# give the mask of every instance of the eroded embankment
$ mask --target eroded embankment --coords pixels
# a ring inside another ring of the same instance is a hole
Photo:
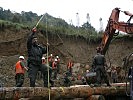
[[[52,53],[55,55],[59,55],[62,64],[65,65],[66,63],[67,58],[70,57],[76,62],[83,64],[87,64],[91,65],[93,56],[96,54],[96,48],[100,43],[100,41],[90,41],[90,39],[86,39],[82,37],[78,36],[68,36],[61,34],[54,34],[48,33],[48,41],[50,45],[49,50],[49,54]],[[27,54],[26,43],[27,37],[30,32],[27,28],[27,30],[16,31],[10,30],[5,30],[1,32],[0,33],[0,54],[1,58],[0,63],[0,77],[4,77],[2,76],[8,77],[6,81],[7,81],[12,84],[10,84],[6,85],[9,86],[13,86],[14,84],[13,80],[14,76],[14,65],[17,60],[19,55],[24,55],[26,59],[27,58]],[[128,55],[133,51],[133,44],[132,46],[133,38],[131,37],[125,37],[127,38],[114,39],[110,45],[106,55],[107,63],[110,64],[114,64],[120,66],[122,66],[123,58]],[[39,42],[44,45],[47,43],[46,35],[44,32],[43,34],[38,31]],[[27,79],[26,82],[28,82]]]

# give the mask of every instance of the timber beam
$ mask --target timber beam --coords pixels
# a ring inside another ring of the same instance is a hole
[[[43,87],[1,87],[0,90],[0,100],[3,99],[5,100],[10,99],[17,100],[21,98],[34,98],[39,97],[45,99],[45,100],[48,99],[49,95],[49,91],[50,93],[51,100],[54,99],[54,100],[64,98],[87,98],[93,95],[107,95],[105,96],[110,95],[126,95],[126,90],[128,86],[128,91],[127,91],[129,94],[129,84],[126,88],[126,84],[124,83],[121,84],[113,84],[112,87],[100,86],[102,87],[91,87],[87,85],[81,85],[66,87],[53,87],[50,89]]]

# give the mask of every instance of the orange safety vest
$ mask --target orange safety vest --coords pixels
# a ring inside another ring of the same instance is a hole
[[[23,67],[22,69],[22,66],[20,64],[21,61],[18,61],[15,66],[15,70],[16,74],[20,73],[24,74],[24,70],[25,71]]]
[[[52,64],[52,68],[55,69],[57,68],[57,62],[54,61]]]
[[[74,65],[73,64],[72,62],[68,62],[68,63],[67,67],[70,68]]]
[[[53,57],[48,57],[48,61],[51,62],[53,62]]]
[[[57,60],[58,64],[60,61],[59,57]]]

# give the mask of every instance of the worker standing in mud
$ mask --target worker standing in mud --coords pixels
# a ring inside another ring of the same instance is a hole
[[[16,73],[15,77],[16,83],[16,87],[22,87],[22,86],[24,82],[24,76],[25,70],[28,71],[27,67],[25,66],[24,61],[24,59],[25,61],[24,56],[20,56],[19,59],[20,60],[16,63],[15,68],[15,73]]]
[[[118,76],[117,72],[116,67],[113,66],[111,70],[111,78],[113,83],[117,83],[118,77]]]
[[[56,56],[57,62],[57,73],[60,73],[60,60],[59,56]]]
[[[74,65],[73,61],[69,58],[67,64],[67,69],[70,74],[71,76],[72,74],[72,68]]]
[[[55,58],[52,64],[53,74],[53,78],[56,79],[57,79],[57,59]]]
[[[37,37],[35,36],[36,32],[36,28],[34,28],[33,27],[32,32],[29,36],[27,42],[28,56],[28,62],[27,60],[29,71],[28,70],[29,74],[30,82],[30,87],[35,87],[35,83],[38,70],[39,71],[41,71],[43,75],[43,73],[44,73],[42,65],[42,58],[43,54],[46,54],[47,53],[47,49],[46,45],[45,47],[43,47],[38,44]],[[45,87],[45,84],[44,85]]]
[[[97,48],[97,53],[94,58],[93,62],[93,66],[96,72],[96,84],[94,85],[99,86],[101,86],[102,81],[102,77],[103,78],[105,82],[107,85],[107,86],[111,86],[109,82],[109,80],[107,76],[107,73],[105,69],[106,64],[106,60],[104,56],[104,55],[101,54],[101,48]]]

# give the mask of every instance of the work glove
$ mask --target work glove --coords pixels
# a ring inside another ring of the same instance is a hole
[[[32,32],[36,33],[35,32],[37,31],[35,27],[32,29]]]

